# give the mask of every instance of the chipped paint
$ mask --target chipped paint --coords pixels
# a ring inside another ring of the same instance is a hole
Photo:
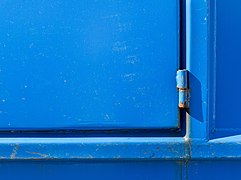
[[[185,70],[178,70],[177,72],[176,79],[177,87],[179,94],[179,100],[178,107],[181,108],[189,108],[190,95],[188,81],[188,71],[184,69]]]

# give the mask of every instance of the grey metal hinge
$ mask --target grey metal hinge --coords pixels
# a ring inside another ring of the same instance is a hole
[[[177,87],[179,94],[179,100],[178,107],[181,108],[189,108],[190,94],[188,80],[188,71],[185,69],[181,70],[178,70],[177,73],[176,77]]]

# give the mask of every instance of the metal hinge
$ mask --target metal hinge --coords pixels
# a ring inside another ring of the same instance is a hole
[[[179,100],[178,107],[181,108],[189,108],[190,94],[188,80],[188,71],[185,69],[181,70],[178,70],[177,73],[176,77],[177,87],[179,94]]]

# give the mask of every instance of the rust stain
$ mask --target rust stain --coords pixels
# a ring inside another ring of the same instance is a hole
[[[184,103],[182,102],[179,103],[179,108],[188,108],[188,105],[185,101]]]

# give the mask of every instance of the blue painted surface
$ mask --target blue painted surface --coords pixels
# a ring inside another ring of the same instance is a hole
[[[240,9],[241,5],[241,2],[233,0],[229,1],[222,0],[216,2],[216,30],[217,28],[216,35],[216,90],[216,117],[217,121],[215,122],[216,128],[241,128],[241,116],[240,112],[236,109],[240,107],[241,98],[240,89],[240,71],[241,61],[239,60],[241,49],[241,23],[239,23],[241,20],[241,13]],[[223,98],[227,92],[231,90],[231,95],[227,98]]]
[[[210,39],[210,28],[209,30],[210,22],[210,1],[200,0],[195,1],[187,0],[186,7],[186,68],[189,72],[190,99],[190,110],[187,115],[187,125],[186,136],[191,139],[195,139],[196,138],[204,140],[209,140],[208,112],[209,113],[210,106],[208,94],[209,86],[208,80],[209,76],[209,65],[212,60],[209,55],[210,51],[210,45],[209,47]]]
[[[188,77],[187,77],[188,75],[186,70],[185,69],[183,70],[179,70],[178,69],[176,78],[177,84],[177,88],[183,89],[187,89],[188,87]]]
[[[241,138],[239,129],[238,114],[229,112],[235,111],[239,112],[239,108],[238,104],[239,97],[236,90],[230,89],[231,98],[226,102],[232,102],[232,106],[225,108],[221,103],[217,105],[221,100],[225,91],[218,89],[218,82],[228,85],[229,81],[220,81],[227,75],[223,74],[224,67],[229,67],[235,70],[228,73],[229,77],[233,77],[237,71],[236,66],[239,60],[227,59],[226,58],[228,52],[233,52],[232,57],[238,57],[239,46],[235,46],[239,37],[240,32],[236,32],[237,38],[234,38],[236,29],[240,25],[234,22],[239,21],[238,17],[233,18],[234,14],[240,9],[239,2],[233,1],[229,2],[222,0],[218,1],[194,0],[196,1],[188,0],[186,4],[186,42],[180,44],[186,44],[186,50],[187,62],[182,64],[182,68],[187,68],[189,72],[189,81],[191,97],[190,101],[190,110],[186,111],[180,110],[182,114],[186,113],[186,136],[174,138],[168,137],[147,137],[138,131],[142,137],[105,137],[108,136],[83,138],[77,137],[59,138],[49,137],[41,138],[41,132],[39,137],[32,138],[28,137],[22,138],[0,138],[0,168],[1,176],[5,179],[33,179],[33,177],[40,179],[64,179],[68,178],[99,179],[231,179],[240,179],[239,172],[241,161]],[[230,121],[220,116],[223,114],[225,116],[231,115],[232,119]],[[218,47],[227,48],[227,52],[221,51]],[[233,87],[239,87],[235,83],[231,83]],[[238,76],[235,76],[236,80],[238,82]],[[226,27],[227,24],[233,28]],[[234,134],[240,135],[230,136]]]
[[[241,24],[239,23],[241,20],[241,10],[240,12],[241,2],[233,0],[230,1],[221,0],[213,2],[213,9],[214,13],[213,22],[214,29],[213,54],[213,58],[212,71],[214,71],[211,81],[212,81],[214,85],[211,92],[213,109],[212,110],[212,116],[213,120],[211,122],[212,134],[212,138],[223,137],[230,135],[241,134],[241,124],[240,103],[241,99],[240,90],[240,69],[241,61],[239,60],[241,48]],[[228,98],[224,98],[227,94],[228,90],[230,94]]]
[[[54,129],[82,129],[161,128],[177,128],[178,124],[177,92],[175,86],[175,75],[179,62],[179,4],[177,0],[159,1],[118,1],[106,0],[102,1],[76,0],[69,1],[59,0],[54,1],[42,0],[34,1],[15,0],[11,1],[1,1],[0,12],[0,43],[0,63],[1,71],[0,82],[1,86],[0,91],[0,129],[10,130],[19,129],[25,130]]]
[[[109,160],[165,160],[165,159],[180,160],[185,159],[186,153],[184,149],[183,138],[131,138],[103,137],[101,138],[13,138],[1,138],[0,141],[0,160],[67,160],[71,161],[76,160],[92,160],[96,159]]]
[[[30,180],[38,178],[39,179],[50,180],[57,179],[59,180],[70,179],[107,180],[131,180],[135,179],[140,180],[157,180],[161,179],[178,180],[180,179],[180,174],[182,170],[180,162],[168,161],[159,162],[153,161],[123,161],[115,162],[102,161],[98,162],[94,161],[88,162],[83,161],[81,162],[75,162],[57,161],[51,162],[47,164],[43,161],[36,161],[31,163],[27,162],[18,162],[0,162],[0,168],[1,178],[4,178],[6,180],[20,180],[18,179]],[[13,174],[11,169],[15,169]]]
[[[226,179],[239,180],[240,178],[240,171],[241,161],[192,161],[194,162],[190,162],[188,166],[189,168],[188,174],[186,175],[187,179],[193,179],[197,180],[210,179],[216,180],[221,179]]]

